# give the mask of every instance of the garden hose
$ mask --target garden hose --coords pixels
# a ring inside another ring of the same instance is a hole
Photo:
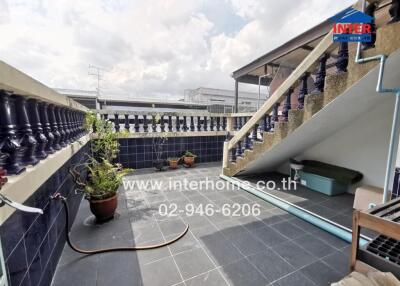
[[[166,242],[159,244],[141,246],[121,247],[109,248],[99,249],[87,250],[81,249],[75,246],[71,241],[69,229],[69,209],[66,198],[62,196],[59,192],[49,198],[53,200],[58,200],[62,202],[64,208],[66,220],[65,228],[66,234],[66,240],[71,249],[79,253],[88,255],[104,253],[109,252],[124,251],[128,251],[147,250],[159,248],[169,245],[177,241],[183,237],[188,231],[190,225],[187,225],[184,231],[175,238]]]

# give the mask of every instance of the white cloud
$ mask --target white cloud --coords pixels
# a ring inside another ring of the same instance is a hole
[[[204,86],[222,88],[233,88],[233,83],[229,73],[308,28],[320,22],[339,10],[351,4],[352,1],[306,0],[297,1],[285,0],[276,1],[258,0],[227,0],[223,1],[207,0],[155,0],[139,1],[121,0],[117,1],[95,0],[80,1],[76,0],[0,0],[0,36],[2,40],[0,47],[0,58],[50,86],[69,88],[92,89],[96,86],[94,78],[88,75],[88,64],[94,64],[107,70],[103,76],[102,86],[105,94],[125,94],[135,96],[182,96],[183,89]]]

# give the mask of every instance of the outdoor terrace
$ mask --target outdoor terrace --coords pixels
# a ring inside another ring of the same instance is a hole
[[[204,163],[190,169],[183,168],[157,173],[152,169],[138,170],[126,179],[130,181],[162,180],[164,187],[126,190],[121,186],[116,220],[96,226],[87,202],[82,202],[71,231],[71,235],[75,244],[86,249],[153,244],[163,242],[172,238],[185,229],[185,225],[189,223],[189,232],[180,240],[164,248],[132,252],[119,252],[90,256],[75,253],[66,245],[64,249],[52,285],[153,285],[286,285],[326,285],[339,280],[348,273],[349,244],[242,190],[234,189],[218,177],[221,169],[220,163]],[[209,216],[205,215],[180,213],[175,217],[161,217],[159,213],[159,205],[177,204],[178,210],[185,210],[186,205],[203,205],[212,204],[215,210],[221,210],[224,204],[234,205],[259,204],[261,212],[259,216],[225,216],[219,213]],[[213,188],[198,190],[191,190],[187,188],[169,188],[169,181],[199,181],[205,180],[221,182]],[[222,181],[226,186],[221,189]]]

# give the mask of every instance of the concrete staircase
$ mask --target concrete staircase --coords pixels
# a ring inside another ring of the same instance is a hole
[[[327,75],[325,79],[325,87],[322,93],[306,95],[303,109],[289,110],[288,121],[275,121],[273,130],[265,132],[257,132],[258,140],[252,140],[252,149],[244,149],[241,155],[236,157],[235,160],[230,160],[223,169],[223,174],[229,176],[233,176],[239,173],[258,160],[262,160],[263,155],[268,152],[273,152],[273,147],[282,143],[287,137],[301,126],[306,125],[316,114],[320,112],[337,99],[344,93],[351,93],[354,86],[358,82],[369,73],[378,68],[379,62],[375,61],[362,64],[355,63],[356,47],[356,43],[349,43],[348,54],[349,52],[349,62],[347,68],[347,72]],[[395,52],[400,48],[400,21],[377,29],[377,35],[375,47],[362,52],[362,58],[380,54],[384,54],[389,56]],[[250,140],[249,138],[245,138],[241,140]],[[247,137],[252,137],[248,133]],[[374,83],[376,85],[377,77]]]

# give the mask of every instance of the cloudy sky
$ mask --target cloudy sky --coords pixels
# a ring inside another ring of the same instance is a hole
[[[152,0],[0,0],[0,59],[12,65],[51,87],[94,90],[96,86],[95,77],[87,75],[89,64],[103,68],[102,93],[108,95],[123,95],[149,97],[180,98],[183,94],[183,90],[200,86],[233,89],[233,83],[230,74],[236,69],[281,44],[353,3],[353,0]]]

